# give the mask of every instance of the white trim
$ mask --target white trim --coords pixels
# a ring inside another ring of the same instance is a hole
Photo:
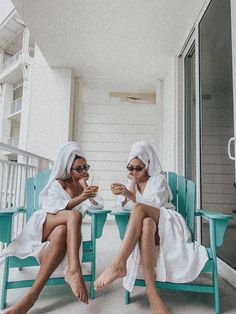
[[[201,122],[200,119],[200,83],[199,62],[199,32],[198,27],[196,27],[195,36],[195,90],[196,104],[195,102],[196,108],[196,161],[196,204],[197,208],[201,208],[201,201],[200,203],[201,197],[201,150],[200,152],[201,145],[200,140],[201,136],[200,131],[200,126]],[[202,236],[201,228],[202,230],[201,220],[199,216],[197,219],[197,240],[200,244],[202,240],[201,234]]]

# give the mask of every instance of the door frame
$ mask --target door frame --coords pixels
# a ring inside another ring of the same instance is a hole
[[[197,208],[201,208],[200,195],[201,188],[200,147],[200,141],[201,137],[200,130],[200,89],[199,56],[199,31],[198,26],[209,5],[212,0],[206,0],[183,46],[176,60],[176,103],[177,107],[176,114],[176,148],[177,172],[180,174],[185,175],[185,105],[184,60],[191,46],[195,43],[195,71],[196,117],[196,183],[197,189],[196,202]],[[232,25],[231,23],[232,37],[232,55],[233,81],[236,83],[236,4],[235,0],[231,0],[231,17]],[[236,287],[236,271],[220,259],[217,257],[220,275],[223,277],[235,287]],[[233,83],[233,96],[234,118],[234,133],[236,137],[236,84]],[[201,222],[199,217],[197,223],[197,241],[201,243]]]

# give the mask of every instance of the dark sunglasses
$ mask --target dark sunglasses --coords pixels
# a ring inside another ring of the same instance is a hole
[[[78,171],[76,172],[80,173],[84,170],[87,171],[90,169],[90,165],[86,164],[85,165],[76,167],[77,168],[70,168],[73,170]]]
[[[135,171],[138,172],[142,171],[145,167],[141,167],[139,166],[135,167],[131,166],[127,166],[127,169],[131,172]]]

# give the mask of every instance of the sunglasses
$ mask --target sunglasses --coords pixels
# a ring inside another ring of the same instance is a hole
[[[134,171],[138,172],[142,171],[145,167],[138,166],[136,167],[131,166],[127,166],[128,171],[133,172]]]
[[[76,172],[80,173],[84,170],[87,171],[90,169],[90,165],[86,164],[85,165],[76,167],[77,168],[70,168],[73,170],[78,171]]]

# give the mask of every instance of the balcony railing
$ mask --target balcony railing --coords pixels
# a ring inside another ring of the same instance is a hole
[[[8,139],[8,145],[15,147],[18,147],[19,145],[19,136],[15,136],[17,137],[12,137]]]
[[[22,50],[20,50],[3,64],[2,64],[0,68],[0,72],[2,72],[12,65],[13,64],[18,60],[19,60],[19,59],[22,54]]]
[[[36,175],[40,171],[48,170],[52,162],[51,160],[42,157],[10,146],[6,144],[0,142],[0,210],[4,208],[11,207],[25,207],[25,184],[28,177]],[[19,214],[14,217],[14,221],[13,236],[14,237],[21,231],[24,224],[25,220],[24,214]],[[6,156],[6,153],[14,153],[17,157],[20,162],[16,162],[5,160]],[[1,244],[0,246],[0,252],[1,250]]]
[[[21,111],[22,101],[22,97],[17,99],[11,103],[11,109],[10,114],[11,114]]]
[[[34,57],[34,48],[29,47],[28,52],[30,57]]]

